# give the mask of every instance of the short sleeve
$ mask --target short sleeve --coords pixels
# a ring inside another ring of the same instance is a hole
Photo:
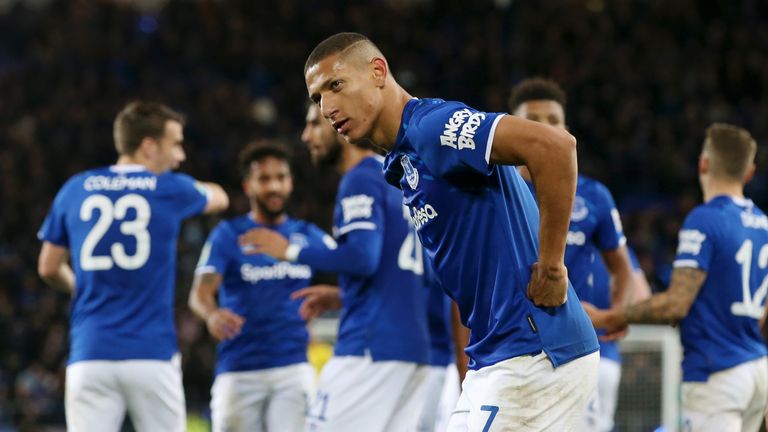
[[[170,173],[172,177],[171,191],[174,211],[181,216],[181,220],[202,213],[207,204],[210,191],[203,185],[188,175],[177,173]]]
[[[711,263],[713,254],[715,237],[714,224],[717,222],[700,207],[691,212],[686,219],[679,233],[678,246],[675,260],[673,264],[674,268],[686,267],[697,268],[708,272]]]
[[[238,246],[237,240],[234,234],[226,222],[220,222],[210,234],[202,250],[195,273],[197,274],[214,273],[225,274],[229,262],[233,259]]]
[[[57,194],[45,219],[37,235],[38,239],[42,241],[46,241],[64,247],[69,247],[69,234],[66,227],[66,209],[68,200],[66,196],[67,185],[65,185]]]
[[[595,199],[595,204],[599,213],[599,217],[595,233],[595,243],[599,250],[613,250],[626,244],[626,238],[624,234],[619,212],[616,207],[614,200],[609,190],[604,185],[600,185],[596,190]]]
[[[352,231],[358,230],[381,231],[384,227],[385,203],[386,195],[384,190],[385,184],[373,180],[364,173],[353,173],[347,175],[340,186],[337,204],[337,214],[334,234],[337,239]]]
[[[409,140],[422,160],[434,174],[446,178],[458,178],[462,175],[470,173],[489,176],[493,169],[489,161],[496,126],[503,115],[502,113],[487,113],[475,110],[457,102],[446,102],[423,114],[414,122],[407,132]]]

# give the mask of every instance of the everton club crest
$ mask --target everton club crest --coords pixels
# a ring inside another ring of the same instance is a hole
[[[408,156],[407,155],[403,155],[400,160],[402,166],[404,170],[406,179],[411,188],[415,190],[418,185],[419,181],[419,175],[418,171],[412,164]]]

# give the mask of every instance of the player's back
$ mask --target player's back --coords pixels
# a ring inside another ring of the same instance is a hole
[[[157,175],[138,165],[116,165],[84,172],[71,178],[60,190],[40,232],[41,239],[70,249],[76,282],[71,318],[71,349],[69,362],[93,359],[119,360],[124,359],[169,359],[177,351],[173,317],[174,288],[176,267],[176,245],[181,222],[188,217],[203,211],[207,200],[204,192],[197,189],[191,177],[169,172]]]
[[[685,352],[683,364],[685,381],[703,381],[710,374],[766,355],[766,346],[760,334],[757,322],[763,313],[768,284],[768,217],[749,200],[722,196],[718,196],[693,210],[689,215],[680,234],[680,239],[675,267],[695,267],[707,272],[707,277],[687,316],[681,322],[681,337]]]
[[[378,158],[369,157],[350,170],[342,179],[339,189],[339,197],[334,216],[334,229],[340,245],[345,242],[345,236],[351,229],[380,230],[382,236],[381,255],[375,273],[366,276],[345,274],[339,275],[343,306],[339,330],[339,338],[335,350],[336,355],[362,355],[368,351],[374,360],[395,360],[427,363],[429,354],[428,345],[428,333],[425,312],[426,293],[421,280],[422,268],[420,244],[405,212],[399,192],[386,184],[381,174],[382,164]]]

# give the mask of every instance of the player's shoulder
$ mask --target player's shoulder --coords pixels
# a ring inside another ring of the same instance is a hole
[[[295,232],[308,233],[312,231],[316,227],[312,223],[302,219],[290,217],[288,217],[283,225],[284,229],[289,232]]]
[[[577,193],[592,194],[596,195],[598,194],[603,195],[607,194],[610,195],[610,191],[606,185],[600,181],[594,178],[587,176],[579,174],[577,182]]]
[[[441,127],[454,112],[465,110],[473,110],[463,102],[455,101],[448,101],[436,98],[427,98],[415,100],[409,123],[410,128],[406,132],[415,132],[439,122]]]
[[[357,190],[363,190],[367,188],[376,189],[380,187],[380,185],[385,183],[383,172],[384,161],[383,157],[377,155],[365,158],[362,161],[345,173],[340,182],[340,191],[350,188]]]
[[[170,185],[174,186],[183,185],[193,185],[197,182],[193,177],[187,174],[179,172],[167,171],[163,173],[158,175],[158,182],[164,185]]]
[[[723,221],[723,214],[726,209],[722,202],[714,203],[710,201],[696,206],[688,213],[685,219],[685,224],[688,225],[693,224],[705,227],[714,227]]]
[[[245,214],[235,217],[221,220],[214,229],[214,231],[218,231],[221,235],[234,236],[244,233],[255,226],[254,223],[249,214]]]
[[[58,196],[62,197],[86,191],[88,190],[87,183],[95,178],[102,177],[109,172],[109,167],[100,167],[86,170],[74,174],[68,178],[60,188]]]

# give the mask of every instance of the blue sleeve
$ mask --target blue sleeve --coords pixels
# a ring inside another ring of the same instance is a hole
[[[66,227],[66,208],[67,204],[70,200],[67,199],[68,181],[57,194],[45,219],[37,235],[38,239],[42,241],[46,241],[62,247],[69,247],[69,234]]]
[[[709,271],[714,249],[716,220],[700,207],[693,210],[687,217],[679,233],[679,240],[676,257],[672,267],[687,267],[698,268],[706,272]]]
[[[182,220],[202,213],[207,204],[209,191],[193,178],[185,174],[175,173],[171,173],[173,179],[172,192],[173,207],[175,212],[179,215]]]
[[[307,223],[305,230],[305,233],[307,237],[308,246],[317,248],[334,249],[338,246],[335,240],[323,230],[317,226],[311,223]]]
[[[225,222],[221,222],[212,231],[203,247],[195,272],[196,274],[211,273],[225,274],[228,265],[235,256],[236,251],[235,249],[239,247],[235,235]]]
[[[380,231],[360,230],[355,230],[346,235],[346,239],[334,249],[324,247],[310,246],[301,250],[297,261],[307,265],[318,271],[359,276],[370,276],[377,270],[383,244],[383,237]]]
[[[461,180],[461,176],[468,174],[489,175],[494,167],[489,164],[489,160],[496,126],[503,115],[502,113],[487,113],[478,111],[456,102],[446,102],[423,114],[407,131],[408,137],[421,159],[435,175],[452,180]]]
[[[335,234],[338,245],[334,248],[327,245],[306,247],[299,252],[298,261],[320,271],[366,276],[374,273],[378,267],[381,255],[385,225],[386,193],[384,189],[388,186],[363,174],[352,173],[344,178],[340,186],[335,213]]]
[[[594,237],[594,241],[598,249],[603,250],[613,250],[626,244],[626,239],[624,234],[619,212],[616,208],[614,200],[608,189],[604,185],[599,185],[596,189],[594,200],[599,212],[599,217]]]

